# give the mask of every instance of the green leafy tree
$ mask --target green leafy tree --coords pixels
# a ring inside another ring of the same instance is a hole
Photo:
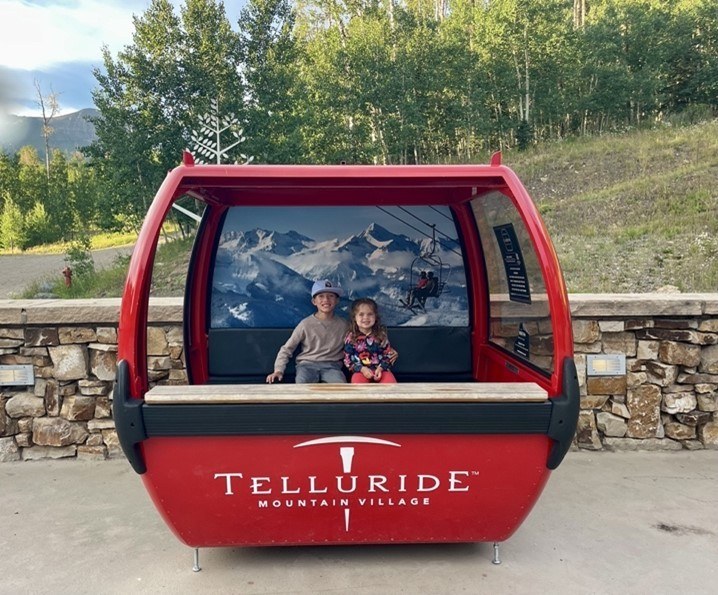
[[[105,48],[103,55],[105,71],[96,70],[94,74],[99,84],[93,95],[100,115],[96,123],[97,141],[88,151],[95,169],[103,179],[102,226],[137,227],[143,218],[152,197],[168,170],[178,163],[183,149],[188,146],[190,133],[200,115],[208,111],[212,99],[217,99],[223,112],[240,113],[243,94],[238,72],[238,41],[226,17],[223,4],[212,0],[187,0],[178,18],[169,0],[153,0],[145,13],[134,18],[133,42],[115,57]]]
[[[19,207],[10,195],[6,193],[4,197],[2,215],[0,218],[0,231],[3,247],[11,251],[22,248],[25,242],[24,227],[24,217]]]
[[[246,151],[259,161],[267,163],[293,163],[301,160],[302,144],[300,131],[301,119],[298,104],[306,100],[299,81],[299,67],[298,60],[300,53],[297,39],[294,34],[295,13],[289,0],[249,0],[238,21],[240,58],[246,95],[246,112],[247,124],[245,130],[247,137]]]
[[[39,245],[45,243],[53,236],[54,232],[50,223],[50,220],[43,204],[38,201],[25,217],[24,226],[23,243],[27,246]]]
[[[38,156],[37,150],[33,147],[29,146],[24,146],[18,152],[18,181],[17,194],[13,195],[15,201],[20,210],[23,215],[29,211],[37,201],[44,201],[47,194],[47,180],[44,167]]]

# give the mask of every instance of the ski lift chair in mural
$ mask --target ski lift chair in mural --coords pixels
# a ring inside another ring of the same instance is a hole
[[[451,266],[443,261],[436,251],[437,242],[436,235],[436,226],[432,225],[432,234],[428,250],[421,254],[412,261],[410,271],[409,286],[406,293],[407,297],[406,301],[400,300],[405,308],[413,310],[417,308],[425,309],[427,298],[439,298],[445,290],[451,271]]]

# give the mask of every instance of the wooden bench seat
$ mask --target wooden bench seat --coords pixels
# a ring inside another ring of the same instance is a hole
[[[313,384],[191,385],[157,386],[148,391],[145,396],[145,402],[150,405],[189,404],[213,404],[279,403],[404,402],[542,402],[548,400],[547,392],[535,383],[416,383],[398,384]]]

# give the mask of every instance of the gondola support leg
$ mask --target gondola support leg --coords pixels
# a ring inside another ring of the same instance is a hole
[[[494,541],[493,546],[493,556],[492,563],[496,565],[502,564],[501,563],[501,562],[499,554],[499,543]]]
[[[201,567],[199,565],[199,548],[195,548],[194,551],[194,562],[193,569],[192,567],[193,572],[197,572],[201,571]]]

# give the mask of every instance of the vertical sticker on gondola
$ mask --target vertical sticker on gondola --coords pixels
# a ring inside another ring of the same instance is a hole
[[[510,223],[505,225],[495,226],[494,230],[502,256],[506,273],[510,300],[516,302],[530,304],[531,300],[530,289],[523,257],[513,224]]]
[[[514,352],[521,357],[528,359],[530,352],[530,337],[522,322],[519,327],[519,331],[514,343]]]

